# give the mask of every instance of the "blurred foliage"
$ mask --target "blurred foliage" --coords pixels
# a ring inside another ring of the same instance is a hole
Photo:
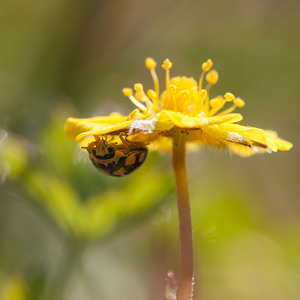
[[[168,172],[161,172],[156,165],[157,155],[150,155],[149,161],[144,165],[144,173],[142,177],[139,170],[134,175],[120,180],[114,179],[106,179],[106,175],[100,174],[92,165],[88,159],[85,151],[78,149],[76,144],[67,140],[64,134],[63,127],[66,116],[66,110],[59,106],[55,111],[46,126],[39,133],[38,144],[33,144],[21,137],[8,132],[3,132],[2,136],[0,153],[1,161],[1,176],[3,181],[7,178],[9,184],[18,186],[19,192],[31,205],[42,212],[61,234],[66,243],[67,248],[73,248],[68,255],[77,257],[88,246],[94,241],[106,241],[125,229],[136,225],[155,211],[174,189],[173,183]],[[12,289],[8,288],[7,295],[19,293],[19,285],[12,284]],[[57,286],[50,286],[55,290]],[[76,156],[77,162],[72,159]],[[48,276],[47,273],[41,276]]]
[[[1,287],[1,299],[14,300],[22,300],[27,299],[27,293],[26,288],[22,280],[15,278],[13,278],[9,281],[4,283]]]
[[[298,92],[300,39],[300,6],[298,0],[171,1],[121,0],[72,1],[68,0],[28,1],[0,1],[0,288],[0,300],[89,299],[160,299],[163,291],[163,280],[168,270],[178,271],[178,232],[173,178],[169,156],[151,153],[143,166],[132,175],[124,178],[111,178],[100,173],[93,167],[85,153],[65,137],[63,128],[66,117],[104,115],[116,111],[126,114],[134,108],[122,97],[121,88],[143,81],[148,88],[152,80],[142,64],[146,56],[152,56],[159,62],[168,56],[174,63],[172,74],[198,77],[202,61],[211,57],[221,79],[211,92],[217,94],[230,91],[246,100],[246,106],[242,111],[245,121],[263,128],[277,130],[281,136],[293,142],[295,146],[290,153],[280,153],[247,159],[231,158],[217,151],[201,151],[188,156],[197,266],[195,299],[218,300],[300,299],[300,246],[299,159],[299,109]]]
[[[138,172],[124,182],[116,186],[117,179],[111,185],[99,180],[103,175],[96,172],[91,166],[86,172],[88,160],[82,160],[87,156],[84,150],[76,154],[81,157],[82,161],[74,164],[71,157],[74,152],[75,142],[71,148],[71,143],[66,138],[62,129],[66,117],[64,117],[58,120],[52,119],[43,131],[39,133],[42,137],[39,146],[40,153],[36,153],[34,160],[38,162],[37,166],[30,162],[29,153],[31,149],[25,145],[22,141],[18,141],[18,137],[6,133],[1,150],[1,161],[6,163],[3,167],[3,177],[7,171],[10,178],[16,180],[30,197],[41,204],[62,230],[73,235],[79,239],[97,238],[112,234],[115,228],[122,228],[127,223],[142,219],[161,202],[162,198],[169,194],[173,185],[170,178],[151,166],[155,163],[153,157],[145,167],[144,175],[140,176]],[[77,174],[81,174],[81,189],[87,193],[84,198],[76,189],[78,181]],[[97,185],[97,194],[95,194],[96,188],[90,185]],[[60,113],[56,111],[56,117]]]

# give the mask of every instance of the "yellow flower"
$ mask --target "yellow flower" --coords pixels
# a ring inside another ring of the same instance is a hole
[[[210,99],[210,87],[218,82],[218,74],[215,70],[211,70],[212,64],[211,59],[202,64],[202,73],[198,82],[192,78],[182,77],[177,77],[170,79],[170,69],[173,65],[167,58],[162,66],[166,71],[166,89],[161,93],[158,79],[155,71],[156,63],[152,58],[146,58],[146,67],[150,70],[154,83],[154,90],[149,90],[145,92],[141,83],[135,83],[134,88],[135,92],[129,88],[124,88],[123,92],[137,108],[126,117],[116,113],[106,117],[99,117],[84,119],[69,118],[66,123],[65,130],[68,137],[77,140],[83,148],[87,150],[93,163],[101,172],[115,176],[123,176],[130,173],[142,164],[146,157],[148,147],[154,145],[158,148],[172,148],[172,161],[175,177],[177,193],[180,240],[180,254],[181,258],[180,267],[181,273],[177,300],[192,299],[193,285],[193,243],[188,185],[186,173],[186,144],[203,145],[210,145],[221,148],[225,148],[242,156],[247,156],[262,152],[275,152],[279,150],[287,151],[291,148],[292,144],[277,137],[277,133],[252,127],[242,126],[236,123],[242,120],[242,114],[232,113],[236,108],[240,108],[245,105],[244,101],[230,93]],[[229,108],[223,107],[229,103]],[[206,79],[206,86],[202,85]]]
[[[132,143],[165,149],[171,146],[170,142],[174,136],[178,135],[187,142],[196,145],[209,145],[221,148],[226,148],[234,153],[244,156],[265,152],[270,153],[279,150],[286,151],[291,148],[292,144],[277,137],[276,132],[264,130],[253,127],[243,126],[236,123],[242,120],[242,115],[238,113],[231,113],[237,108],[242,108],[245,104],[243,100],[235,97],[232,93],[227,93],[223,96],[210,97],[210,89],[218,80],[218,72],[211,69],[213,63],[210,59],[202,64],[202,72],[199,82],[192,78],[178,76],[170,79],[170,71],[172,64],[167,58],[162,66],[166,71],[166,89],[160,94],[160,85],[155,71],[156,63],[152,58],[147,58],[145,63],[151,74],[154,82],[154,90],[151,89],[145,92],[141,83],[135,83],[134,88],[135,92],[129,88],[123,89],[123,93],[137,108],[126,117],[114,112],[111,116],[82,119],[70,118],[66,121],[65,130],[68,137],[77,140],[83,148],[89,149],[95,145],[99,139],[109,139],[119,146],[125,140],[118,138],[122,135],[128,143]],[[207,83],[204,85],[204,78]],[[228,108],[223,108],[229,104]]]

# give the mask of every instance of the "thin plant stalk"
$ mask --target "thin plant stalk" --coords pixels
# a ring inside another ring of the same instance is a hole
[[[172,162],[175,176],[177,192],[178,210],[179,224],[180,246],[180,279],[178,295],[178,300],[191,300],[193,297],[193,278],[194,274],[193,249],[193,238],[192,233],[191,212],[187,179],[186,164],[186,143],[179,134],[173,138],[173,145]]]

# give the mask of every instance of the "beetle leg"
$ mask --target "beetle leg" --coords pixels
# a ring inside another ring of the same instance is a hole
[[[127,149],[129,152],[130,148],[131,147],[129,147],[126,134],[123,132],[122,132],[119,134],[119,138],[123,144]],[[125,139],[124,137],[125,135]]]
[[[106,139],[105,141],[108,143],[113,141],[114,140],[114,136],[110,135],[109,136],[105,135]]]

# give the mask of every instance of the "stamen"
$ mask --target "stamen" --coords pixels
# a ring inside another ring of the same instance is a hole
[[[170,86],[169,84],[169,91],[168,89],[169,94],[171,97],[173,104],[173,110],[176,111],[177,111],[177,102],[175,97],[175,93],[177,89],[177,87],[176,86],[171,84]]]
[[[202,69],[204,72],[208,72],[211,68],[213,64],[212,60],[210,59],[207,60],[207,61],[202,64]]]
[[[199,106],[201,109],[201,111],[204,111],[205,109],[205,104],[204,102],[207,97],[207,91],[205,90],[201,90],[199,93],[198,101],[199,105]]]
[[[166,71],[166,89],[167,91],[170,83],[170,75],[169,71],[172,66],[172,64],[169,59],[167,59],[163,62],[162,66]]]
[[[172,64],[169,59],[166,59],[163,63],[162,67],[166,70],[170,69],[172,66]]]
[[[146,105],[149,110],[153,111],[153,104],[149,98],[148,98],[144,92],[143,87],[144,86],[140,83],[136,83],[134,86],[135,89],[137,93],[136,92],[135,97],[138,101],[146,103]]]
[[[230,102],[234,100],[235,98],[235,96],[231,93],[227,92],[224,96],[225,100],[228,102]]]
[[[143,102],[143,94],[141,93],[135,93],[134,96],[139,102]]]
[[[242,99],[238,98],[235,98],[233,94],[229,93],[226,93],[225,96],[225,100],[228,101],[233,101],[234,104],[230,107],[224,111],[217,115],[219,116],[224,115],[230,113],[235,110],[235,108],[239,107],[240,108],[244,106],[245,104],[245,103]]]
[[[217,71],[213,70],[211,70],[206,76],[206,81],[207,81],[209,85],[213,85],[217,83],[219,76]]]
[[[181,102],[185,103],[188,103],[188,101],[190,93],[188,90],[185,90],[181,91],[178,95],[178,97],[183,97],[180,99],[184,101]],[[182,113],[189,113],[190,111],[189,112],[189,107],[184,106],[181,110],[182,110]],[[177,100],[176,103],[177,105]]]
[[[224,105],[226,101],[224,101],[224,99],[220,96],[215,98],[214,98],[209,101],[210,107],[211,105],[211,110],[209,111],[209,115],[211,116],[215,114],[217,112],[222,108],[223,108]]]
[[[185,90],[181,91],[179,94],[178,92],[178,97],[182,96],[187,97],[188,97],[190,93],[188,90]]]
[[[216,84],[218,80],[219,76],[217,71],[213,70],[211,70],[206,76],[206,78],[207,84],[205,88],[207,91],[208,95],[205,100],[205,110],[208,111],[209,109],[209,91],[212,85]]]
[[[148,97],[151,99],[155,106],[158,106],[158,102],[157,95],[155,91],[151,89],[149,89],[147,93]]]
[[[200,105],[202,105],[204,100],[205,99],[207,95],[207,91],[203,89],[199,92],[199,99]]]
[[[152,101],[148,98],[144,92],[142,94],[142,100],[145,104],[146,103],[148,109],[152,112],[154,112],[154,105]]]
[[[137,83],[134,85],[134,89],[139,93],[142,93],[143,91],[143,85],[141,83]]]
[[[209,58],[207,61],[202,64],[202,71],[199,81],[199,91],[202,90],[202,87],[204,76],[205,73],[210,70],[213,64],[213,63]]]
[[[239,98],[235,98],[234,100],[234,104],[238,107],[240,108],[244,106],[245,106],[245,102],[241,99]]]
[[[123,88],[122,90],[124,95],[127,97],[131,96],[133,93],[132,89],[130,88]]]
[[[217,97],[210,100],[210,105],[213,109],[214,108],[220,107],[224,105],[224,101],[222,97]]]
[[[133,96],[133,92],[131,88],[125,88],[122,90],[124,95],[130,99],[133,104],[143,111],[147,111],[147,108],[141,103]]]
[[[151,70],[151,69],[155,69],[156,67],[156,63],[154,59],[150,58],[146,58],[145,63],[146,67]]]
[[[218,116],[222,116],[223,115],[228,114],[235,110],[237,106],[234,104],[232,106],[218,114]]]
[[[154,88],[157,95],[158,97],[159,95],[159,81],[157,75],[155,71],[156,66],[156,62],[152,58],[148,58],[145,60],[145,64],[146,66],[150,71],[154,84]]]

